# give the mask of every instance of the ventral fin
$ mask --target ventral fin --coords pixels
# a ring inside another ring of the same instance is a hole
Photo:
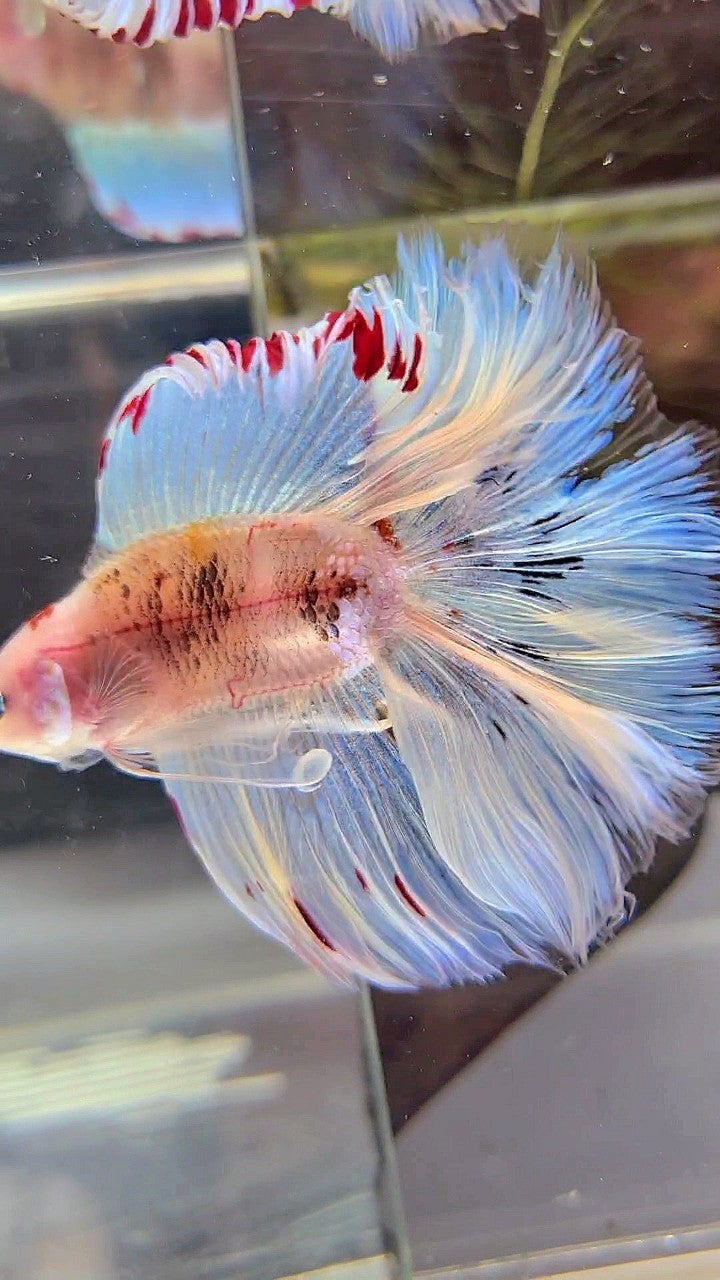
[[[390,735],[306,735],[302,743],[305,753],[328,750],[333,765],[312,795],[297,789],[273,789],[222,782],[187,781],[184,777],[209,775],[216,766],[218,751],[166,752],[157,761],[188,838],[224,894],[259,927],[287,945],[309,964],[343,982],[365,979],[379,986],[403,988],[490,979],[517,956],[512,928],[472,897],[433,849],[406,771]],[[225,749],[228,773],[233,771],[233,749]]]

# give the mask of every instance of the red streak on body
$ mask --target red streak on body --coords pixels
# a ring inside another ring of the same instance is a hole
[[[152,33],[156,15],[155,4],[151,3],[148,8],[144,19],[133,41],[138,45],[141,46],[147,42]]]
[[[261,529],[272,529],[277,527],[277,521],[273,520],[258,521],[249,527],[246,546],[249,547],[255,532]]]
[[[418,369],[422,353],[422,340],[419,334],[415,334],[414,349],[413,357],[408,376],[402,387],[402,392],[408,392],[416,390],[419,384],[418,373]]]
[[[304,598],[304,592],[253,600],[237,602],[228,607],[228,616],[250,609],[260,609],[286,603],[291,600],[300,603]],[[145,622],[137,620],[130,624],[105,633],[105,638],[118,638],[128,635],[134,635],[154,629],[158,623],[154,620]],[[72,644],[53,647],[53,653],[62,654],[73,653],[92,646],[96,643],[98,636],[88,636]],[[204,615],[201,611],[190,611],[185,614],[162,619],[162,625],[168,627],[184,624],[193,620],[202,619]],[[54,606],[50,605],[32,620],[29,625],[36,624],[42,616],[46,616],[48,610],[52,610]]]
[[[365,892],[369,891],[369,885],[367,880],[363,873],[356,867],[355,874],[357,879],[360,885]]]
[[[395,874],[394,881],[396,887],[398,891],[412,909],[422,918],[426,918],[426,912],[414,897],[399,874]]]
[[[29,628],[33,631],[35,631],[41,622],[45,619],[50,617],[54,611],[54,604],[49,604],[32,617],[31,617],[28,623]]]
[[[354,355],[353,374],[360,380],[368,381],[380,371],[385,361],[384,338],[381,315],[375,310],[372,329],[362,313],[357,313],[353,334],[353,349]]]
[[[208,369],[208,361],[204,352],[200,349],[194,346],[189,348],[188,347],[186,354],[199,363],[203,368]]]
[[[98,468],[98,475],[102,474],[106,466],[111,443],[110,437],[106,437],[102,443],[99,457]]]
[[[133,435],[137,435],[148,408],[150,394],[152,389],[149,387],[142,393],[131,398],[125,406],[120,416],[120,420],[130,417]]]
[[[197,29],[207,31],[211,30],[214,24],[213,9],[210,0],[195,0],[195,25]]]
[[[188,35],[190,27],[190,23],[189,0],[181,0],[180,8],[178,18],[174,32],[175,36],[182,38]]]
[[[332,951],[337,950],[324,932],[301,902],[297,898],[293,898],[293,903],[305,923],[322,945]]]

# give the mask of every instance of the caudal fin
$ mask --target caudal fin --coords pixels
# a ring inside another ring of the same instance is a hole
[[[413,250],[404,305],[424,309],[425,360],[419,371],[419,412],[375,435],[368,448],[363,476],[342,500],[354,518],[388,516],[405,555],[409,601],[405,636],[379,666],[391,722],[436,849],[459,879],[489,910],[510,917],[529,954],[558,950],[576,960],[584,957],[595,938],[623,918],[628,877],[650,862],[658,835],[674,841],[687,834],[718,771],[716,745],[720,729],[717,563],[720,550],[715,444],[700,427],[672,428],[659,414],[632,341],[611,320],[592,277],[582,278],[557,247],[534,277],[524,276],[499,240],[429,273],[427,246]]]

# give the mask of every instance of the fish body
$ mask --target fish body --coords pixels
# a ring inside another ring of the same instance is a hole
[[[219,28],[235,29],[245,20],[256,20],[269,12],[291,18],[298,10],[311,9],[347,20],[356,32],[371,42],[390,60],[404,57],[417,46],[423,31],[442,41],[471,33],[504,28],[520,13],[538,14],[538,0],[151,0],[43,0],[47,5],[103,37],[144,47],[156,42],[186,37],[196,30],[209,31]]]
[[[95,543],[79,586],[30,620],[0,651],[0,749],[76,768],[104,757],[125,771],[162,780],[190,842],[223,892],[252,922],[333,979],[399,988],[489,980],[518,960],[551,965],[579,963],[629,915],[628,879],[651,862],[658,837],[674,841],[688,834],[718,776],[720,503],[716,440],[697,425],[673,426],[660,415],[633,341],[613,322],[591,271],[582,274],[557,245],[538,269],[524,269],[501,239],[466,247],[458,260],[447,261],[440,242],[425,234],[399,246],[399,271],[353,290],[345,308],[296,333],[195,345],[142,376],[111,417],[100,454]]]
[[[291,692],[299,705],[318,686],[362,669],[402,617],[401,576],[396,554],[374,529],[355,528],[340,521],[280,518],[269,520],[210,519],[140,540],[97,566],[65,599],[30,619],[6,651],[6,660],[21,672],[26,690],[41,704],[50,666],[59,666],[56,701],[64,683],[68,701],[63,721],[72,732],[64,743],[59,720],[52,735],[57,746],[73,755],[98,750],[106,755],[137,749],[166,730],[169,736],[198,720],[250,705],[266,696]],[[11,707],[16,703],[12,678],[5,679],[5,700]]]

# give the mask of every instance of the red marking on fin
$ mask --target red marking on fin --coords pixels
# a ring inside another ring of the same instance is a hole
[[[190,28],[190,21],[189,0],[181,0],[179,13],[176,25],[174,31],[176,37],[184,38],[188,35]]]
[[[416,390],[419,384],[419,380],[417,374],[420,361],[422,354],[422,339],[418,333],[415,336],[413,357],[408,376],[402,387],[402,392],[408,392]]]
[[[388,367],[388,378],[391,380],[401,380],[405,377],[407,366],[405,359],[403,357],[399,341],[398,339],[392,359]]]
[[[120,416],[120,421],[130,416],[133,435],[136,435],[145,416],[148,406],[151,388],[147,388],[144,392],[131,398],[125,406]]]
[[[360,885],[365,892],[369,891],[369,886],[368,882],[366,878],[360,869],[355,868],[355,874],[358,881]]]
[[[301,10],[312,6],[313,0],[292,0],[294,10]]]
[[[155,4],[151,3],[148,7],[145,17],[133,41],[139,46],[145,45],[152,33],[156,15]]]
[[[245,892],[250,898],[254,898],[254,892],[252,887],[249,883],[245,883]]]
[[[208,369],[208,361],[205,352],[194,346],[189,348],[188,347],[186,354],[195,360],[204,368]]]
[[[325,335],[328,339],[334,327],[343,314],[343,311],[334,311],[326,314],[326,328]]]
[[[195,0],[195,25],[199,30],[210,31],[213,27],[214,23],[213,18],[213,9],[210,0]]]
[[[127,33],[125,28],[120,28],[112,34],[111,38],[115,43],[122,44],[127,40]],[[97,34],[96,30],[92,33]]]
[[[99,456],[98,467],[98,475],[101,475],[105,469],[110,448],[111,442],[110,437],[105,437],[102,443]]]
[[[241,360],[243,371],[248,371],[250,367],[257,348],[257,338],[252,338],[242,347],[241,356]]]
[[[55,606],[52,604],[48,604],[28,620],[28,625],[31,630],[35,631],[41,622],[45,619],[50,617],[54,611]]]
[[[238,22],[238,14],[239,0],[221,0],[220,11],[220,21],[234,27]]]
[[[422,918],[426,918],[426,912],[414,897],[399,874],[395,874],[394,881],[396,888],[411,908]]]
[[[357,312],[353,335],[353,347],[354,355],[353,374],[360,380],[368,381],[378,373],[384,364],[385,358],[384,338],[381,315],[375,310],[372,329],[362,313]]]
[[[225,343],[226,348],[234,365],[237,367],[241,367],[242,363],[242,348],[240,343],[234,339],[228,339]]]
[[[285,356],[284,346],[282,337],[279,333],[275,332],[265,342],[265,347],[267,358],[268,368],[271,375],[275,375],[281,371],[283,367]]]
[[[329,939],[305,907],[297,898],[293,898],[293,903],[305,923],[321,944],[331,951],[335,951],[336,949]]]

